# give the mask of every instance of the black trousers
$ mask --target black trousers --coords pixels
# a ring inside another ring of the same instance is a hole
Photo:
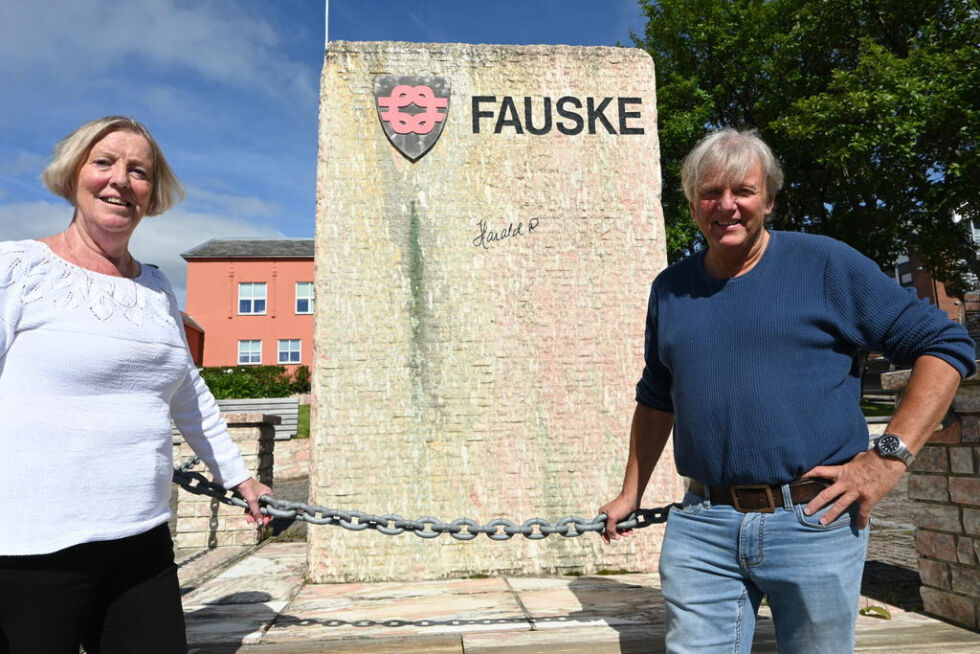
[[[85,543],[49,554],[24,556],[0,556],[0,654],[78,654],[80,643],[89,654],[186,654],[187,646],[177,573],[168,526],[164,524],[142,534],[116,540]]]

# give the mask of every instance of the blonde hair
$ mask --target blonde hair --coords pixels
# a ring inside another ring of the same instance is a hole
[[[129,131],[143,136],[150,145],[153,158],[152,192],[146,214],[151,216],[163,213],[183,199],[185,194],[180,184],[165,158],[159,146],[146,127],[132,118],[121,116],[107,116],[83,124],[55,145],[51,161],[41,174],[41,179],[52,192],[74,205],[78,173],[94,145],[110,133],[117,131]]]
[[[699,188],[707,175],[719,175],[722,182],[732,182],[744,178],[756,162],[762,164],[765,183],[766,201],[771,202],[783,185],[783,174],[780,164],[768,146],[761,138],[756,130],[748,130],[740,132],[730,127],[708,133],[683,160],[681,171],[682,190],[690,203],[696,201]]]

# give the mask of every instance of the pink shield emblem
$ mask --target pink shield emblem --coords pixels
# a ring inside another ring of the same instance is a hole
[[[374,79],[374,92],[378,114],[387,138],[400,153],[411,161],[417,161],[429,151],[441,135],[449,109],[450,82],[446,78],[436,77],[383,76]]]

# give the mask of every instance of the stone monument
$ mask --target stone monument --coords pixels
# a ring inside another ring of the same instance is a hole
[[[311,501],[327,507],[416,518],[430,515],[447,522],[466,516],[484,524],[494,518],[555,520],[573,514],[589,519],[620,490],[636,384],[641,372],[646,304],[651,280],[665,266],[653,61],[643,50],[627,48],[330,42],[322,74],[317,195],[315,367],[313,390]],[[434,539],[314,526],[309,535],[310,575],[316,582],[443,578],[484,574],[591,573],[601,569],[655,570],[663,527],[644,529],[616,546],[604,546],[596,534],[567,538],[456,541],[447,535]],[[644,507],[678,500],[682,494],[669,449],[646,494]]]

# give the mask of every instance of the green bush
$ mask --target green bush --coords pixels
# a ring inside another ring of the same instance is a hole
[[[292,395],[298,380],[294,379],[283,366],[237,366],[233,367],[210,367],[200,369],[201,374],[211,391],[217,399],[241,399],[287,397]],[[309,389],[309,370],[305,370],[306,389]]]
[[[311,389],[311,370],[305,365],[301,365],[296,370],[291,381],[290,386],[291,390],[295,393],[308,393]]]

